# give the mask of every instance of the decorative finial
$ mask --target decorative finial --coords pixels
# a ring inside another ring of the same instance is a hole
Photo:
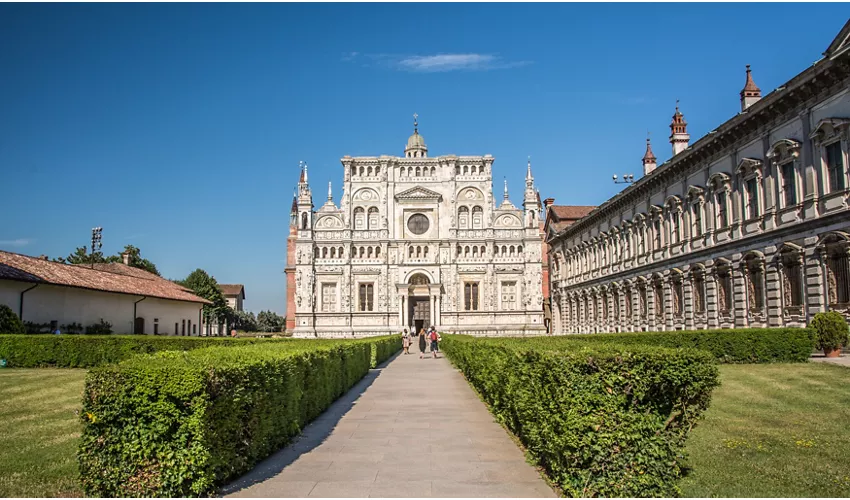
[[[307,161],[303,162],[303,179],[305,183],[308,182],[308,174]]]
[[[508,190],[506,178],[504,178],[504,198],[507,202],[509,196],[508,195]]]
[[[531,165],[530,156],[528,156],[527,165],[527,176],[526,178],[527,180],[532,178],[531,169]]]
[[[414,133],[417,134],[418,134],[418,114],[416,113],[413,114],[414,120]]]
[[[332,193],[332,183],[330,180],[328,183],[328,201],[331,202],[332,202],[333,198]]]
[[[676,113],[679,113],[679,99],[676,99]]]

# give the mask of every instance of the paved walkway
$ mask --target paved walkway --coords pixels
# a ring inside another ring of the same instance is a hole
[[[810,358],[811,361],[816,362],[820,362],[841,365],[850,367],[850,355],[844,354],[837,358],[829,358],[825,357],[823,353],[814,353]]]
[[[295,442],[264,461],[252,471],[224,489],[223,495],[244,497],[556,497],[534,468],[525,462],[523,454],[505,431],[494,419],[458,371],[445,359],[419,359],[418,354],[398,356],[370,374],[308,427]]]

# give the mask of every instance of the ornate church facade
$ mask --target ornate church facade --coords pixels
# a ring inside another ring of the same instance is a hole
[[[340,206],[334,204],[330,183],[326,202],[315,211],[306,168],[304,164],[292,206],[287,261],[287,329],[297,337],[355,337],[397,333],[403,328],[419,330],[434,325],[441,331],[481,335],[519,335],[544,334],[543,293],[543,249],[540,199],[528,163],[522,209],[510,203],[506,183],[503,198],[497,205],[492,187],[494,157],[490,156],[431,156],[415,121],[413,130],[402,156],[342,157],[343,185]]]
[[[817,62],[763,98],[747,66],[745,86],[740,93],[741,112],[693,144],[678,105],[671,124],[672,159],[656,167],[656,159],[647,139],[643,178],[570,225],[547,224],[554,333],[577,333],[806,325],[818,311],[835,310],[850,318],[850,178],[847,159],[850,148],[850,25],[849,21]]]

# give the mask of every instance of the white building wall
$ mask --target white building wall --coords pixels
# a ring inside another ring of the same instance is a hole
[[[23,295],[23,321],[43,324],[55,321],[60,325],[78,323],[84,327],[97,323],[102,319],[112,324],[112,331],[117,334],[133,334],[134,303],[144,297],[44,284],[40,284]],[[201,304],[197,303],[152,298],[148,297],[137,304],[137,315],[145,318],[145,334],[153,334],[153,318],[158,318],[160,325],[159,334],[174,334],[174,322],[181,324],[185,320],[193,325],[198,322]],[[17,314],[21,306],[21,292],[33,286],[33,284],[6,280],[0,280],[0,303],[7,305]]]

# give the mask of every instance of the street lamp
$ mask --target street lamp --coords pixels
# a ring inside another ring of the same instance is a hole
[[[613,178],[613,182],[616,184],[623,184],[627,183],[629,184],[634,182],[634,176],[631,174],[624,174],[622,180],[618,180],[618,176],[616,174],[612,176]]]

